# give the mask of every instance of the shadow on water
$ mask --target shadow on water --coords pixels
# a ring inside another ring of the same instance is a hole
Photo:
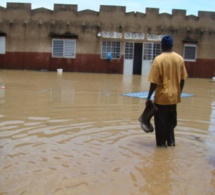
[[[146,134],[140,128],[138,120],[144,106],[145,99],[122,96],[123,93],[147,91],[149,86],[146,77],[103,74],[67,73],[59,74],[53,72],[15,71],[2,70],[0,74],[0,106],[1,110],[0,117],[0,169],[1,173],[0,180],[0,194],[7,194],[91,194],[95,195],[108,194],[210,194],[215,194],[215,83],[207,79],[187,79],[184,92],[195,94],[195,96],[182,99],[182,103],[178,105],[178,125],[176,129],[176,148],[156,148],[154,133]]]

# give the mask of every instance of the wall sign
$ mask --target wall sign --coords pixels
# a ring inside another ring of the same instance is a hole
[[[145,37],[144,33],[135,33],[125,32],[124,35],[124,39],[132,39],[139,40],[143,40]]]
[[[96,35],[99,37],[105,38],[109,38],[122,39],[123,36],[125,40],[126,39],[141,40],[147,39],[145,40],[149,41],[161,41],[161,40],[164,35],[152,34],[147,34],[146,37],[144,33],[139,33],[125,32],[122,36],[122,33],[120,32],[114,32],[102,31],[104,32],[100,32]]]
[[[161,40],[164,35],[151,34],[147,34],[147,40],[150,41],[161,41]]]
[[[122,38],[122,33],[116,32],[109,32],[103,31],[105,32],[101,32],[97,34],[98,37],[109,38],[119,38],[117,39],[121,38],[120,39]]]

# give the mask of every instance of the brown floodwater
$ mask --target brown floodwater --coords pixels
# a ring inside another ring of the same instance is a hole
[[[176,148],[156,148],[154,133],[147,134],[141,130],[138,119],[145,105],[145,99],[123,96],[122,93],[147,91],[149,86],[146,77],[137,75],[133,76],[127,76],[110,74],[64,73],[51,72],[29,71],[1,70],[0,76],[0,194],[17,195],[42,195],[46,194],[67,195],[134,195],[181,194],[198,195],[215,194],[215,83],[208,79],[201,79],[187,78],[184,91],[195,95],[191,97],[183,98],[178,107],[178,125],[175,130],[176,142]]]

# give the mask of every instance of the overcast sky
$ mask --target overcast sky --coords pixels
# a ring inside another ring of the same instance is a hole
[[[126,12],[130,12],[132,11],[145,13],[145,9],[148,8],[159,8],[159,13],[172,13],[172,9],[181,9],[186,10],[186,15],[198,15],[198,11],[211,11],[215,12],[215,0],[23,0],[9,1],[1,0],[0,2],[0,6],[5,7],[6,7],[7,2],[30,3],[32,4],[32,9],[43,7],[48,9],[53,10],[54,4],[74,4],[78,5],[78,11],[89,9],[95,11],[99,11],[100,7],[100,5],[105,5],[126,6]]]

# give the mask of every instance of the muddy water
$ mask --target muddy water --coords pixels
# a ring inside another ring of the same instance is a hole
[[[145,77],[102,74],[68,73],[58,74],[56,72],[12,71],[1,70],[0,76],[0,194],[16,195],[20,194],[33,195],[53,194],[66,195],[102,195],[177,194],[215,194],[215,82],[211,82],[210,79],[187,79],[184,92],[193,93],[193,97],[183,98],[182,103],[178,105],[178,125],[176,129],[176,148],[156,148],[154,133],[148,135],[142,131],[137,120],[142,111],[145,100],[137,98],[122,96],[121,93],[144,91],[148,91],[148,84]]]

